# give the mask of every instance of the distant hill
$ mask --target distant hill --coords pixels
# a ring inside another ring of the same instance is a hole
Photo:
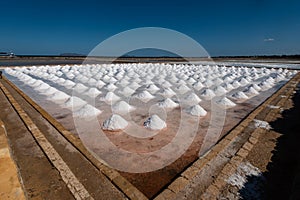
[[[142,48],[144,49],[140,49],[129,52],[121,56],[122,57],[182,57],[176,54],[165,50],[150,48]]]

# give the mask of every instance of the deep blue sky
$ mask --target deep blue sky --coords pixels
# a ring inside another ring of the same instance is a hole
[[[172,29],[184,33],[199,42],[212,56],[225,55],[252,55],[275,54],[300,54],[300,0],[283,0],[279,1],[269,0],[253,0],[191,1],[187,0],[181,1],[145,1],[141,0],[129,1],[94,1],[90,0],[80,1],[60,1],[56,0],[48,1],[11,1],[1,1],[0,8],[1,23],[0,28],[0,51],[12,51],[18,54],[47,54],[53,55],[68,52],[87,54],[100,42],[115,34],[129,29],[141,27],[162,27]]]

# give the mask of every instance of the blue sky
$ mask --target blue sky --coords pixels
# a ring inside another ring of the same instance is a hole
[[[90,0],[80,1],[59,1],[55,0],[49,1],[12,1],[2,1],[0,7],[1,24],[0,29],[0,51],[12,51],[18,54],[55,55],[68,52],[87,54],[97,45],[104,40],[120,32],[139,27],[160,27],[172,29],[187,35],[201,44],[211,56],[230,55],[255,55],[278,54],[300,54],[300,1],[294,0],[287,1],[255,0],[199,1],[180,1],[109,1],[94,1]]]

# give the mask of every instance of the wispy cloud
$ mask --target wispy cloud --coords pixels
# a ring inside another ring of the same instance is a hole
[[[267,38],[263,40],[265,41],[263,42],[272,42],[276,40],[273,38]]]

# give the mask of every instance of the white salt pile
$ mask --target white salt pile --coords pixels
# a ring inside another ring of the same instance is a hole
[[[271,77],[268,77],[265,81],[271,84],[274,84],[275,80]]]
[[[138,93],[132,96],[134,96],[134,97],[143,101],[146,102],[156,97],[154,97],[154,96],[147,91],[143,91]]]
[[[256,84],[253,84],[249,85],[249,87],[253,87],[256,91],[260,91],[262,89]]]
[[[120,80],[117,84],[123,87],[128,86],[129,82],[130,83],[127,79],[124,79]]]
[[[46,95],[51,95],[58,91],[56,88],[52,87],[48,88],[46,91],[42,92]]]
[[[223,83],[223,80],[219,78],[217,78],[213,80],[214,84],[215,85],[219,85]]]
[[[165,122],[161,119],[160,118],[160,117],[156,115],[153,115],[147,119],[144,123],[144,126],[149,129],[154,130],[160,130],[166,127],[167,126]]]
[[[94,88],[90,88],[85,94],[93,98],[97,97],[100,93],[101,95],[101,93],[98,89],[93,87]]]
[[[232,77],[231,79],[230,76],[228,76],[224,78],[223,82],[228,83],[233,81]]]
[[[243,86],[249,84],[248,80],[245,78],[241,78],[239,81],[239,83]]]
[[[281,106],[268,105],[267,107],[271,108],[272,109],[279,109],[280,107]]]
[[[228,91],[230,91],[234,89],[234,87],[229,83],[223,83],[221,86]]]
[[[220,86],[216,86],[213,90],[214,92],[217,96],[221,96],[223,95],[228,91],[226,89],[219,85]]]
[[[127,103],[128,102],[122,101],[119,102],[112,106],[112,108],[113,112],[118,113],[127,113],[133,110],[135,110],[135,108]]]
[[[254,122],[254,126],[257,128],[263,128],[268,130],[273,128],[269,125],[269,123],[268,122],[260,120],[255,119],[253,120]]]
[[[137,83],[135,82],[133,82],[129,84],[129,87],[135,90],[141,86]]]
[[[259,94],[260,93],[253,88],[255,87],[249,86],[251,87],[247,87],[243,92],[248,96],[254,96]]]
[[[210,87],[214,85],[214,82],[209,79],[208,79],[204,81],[203,84],[204,85],[207,87]]]
[[[87,90],[89,88],[84,85],[80,83],[77,83],[73,88],[75,91],[81,93],[79,92],[83,92]]]
[[[44,83],[43,81],[39,80],[38,80],[31,85],[33,87],[37,87]]]
[[[211,100],[212,98],[216,96],[214,92],[210,89],[205,89],[201,92],[200,96],[205,99],[207,100]]]
[[[177,93],[183,94],[190,90],[191,89],[187,86],[183,84],[184,85],[181,85],[177,87],[176,86],[176,90],[179,92]]]
[[[272,86],[269,82],[265,81],[262,81],[262,82],[257,85],[264,91],[265,90],[266,90],[270,89]]]
[[[187,102],[193,103],[197,103],[201,102],[201,99],[194,93],[189,93],[189,94],[185,96],[184,100]]]
[[[232,82],[231,85],[235,88],[237,88],[241,86],[241,84],[237,81],[236,80]]]
[[[248,162],[242,162],[238,167],[236,171],[231,176],[230,175],[226,181],[226,182],[235,187],[239,190],[246,190],[245,193],[252,197],[250,198],[253,199],[262,199],[261,185],[264,181],[264,177],[259,169]],[[252,183],[251,187],[247,187],[246,185],[248,182],[249,177],[253,177],[256,181]],[[261,183],[259,184],[254,184],[256,183]]]
[[[121,98],[112,92],[108,92],[105,96],[100,98],[101,101],[112,102],[116,101],[120,99]]]
[[[174,102],[174,101],[169,98],[167,98],[162,101],[158,103],[159,108],[160,107],[167,108],[174,108],[179,106],[180,105]]]
[[[116,86],[112,83],[108,84],[105,88],[106,89],[109,91],[113,91],[118,87]]]
[[[58,91],[56,92],[50,96],[49,95],[49,99],[56,102],[61,101],[65,102],[66,100],[70,98],[71,97],[67,94],[61,91]]]
[[[28,81],[27,84],[32,85],[37,81],[36,79],[32,79]]]
[[[64,104],[63,107],[74,110],[76,110],[82,107],[87,104],[87,102],[83,100],[82,99],[75,96],[70,97]]]
[[[208,113],[199,105],[195,105],[191,107],[186,110],[187,113],[192,115],[195,116],[202,117],[206,115]]]
[[[76,117],[88,120],[91,119],[92,119],[102,113],[101,112],[101,111],[94,107],[88,104],[87,104],[78,110],[74,112],[73,111],[73,116]]]
[[[62,78],[60,78],[55,82],[60,85],[64,85],[64,84],[66,80]]]
[[[164,87],[171,87],[173,85],[167,81],[164,81],[161,85]]]
[[[97,82],[97,80],[93,78],[90,78],[87,83],[89,86],[96,86]]]
[[[106,84],[102,81],[100,80],[98,80],[96,84],[95,82],[95,86],[100,89]]]
[[[39,91],[44,91],[50,88],[50,84],[49,86],[47,83],[43,83],[38,86],[33,89]]]
[[[103,122],[103,124],[102,129],[105,130],[113,131],[125,129],[128,125],[128,122],[120,116],[115,114],[112,115],[112,116]]]
[[[244,100],[249,98],[244,92],[240,91],[234,93],[230,96],[233,98],[237,100]]]
[[[186,82],[190,85],[192,85],[197,81],[191,77],[189,78],[188,78]]]
[[[130,96],[136,91],[130,88],[131,87],[125,86],[127,87],[123,88],[123,90],[119,91],[120,94],[126,97]]]
[[[146,86],[146,90],[152,93],[154,93],[158,91],[159,90],[160,90],[155,84],[151,84]]]
[[[234,107],[236,104],[232,102],[232,101],[225,97],[223,97],[223,98],[216,101],[217,104],[223,107],[227,108]]]
[[[74,83],[74,82],[70,80],[66,80],[63,85],[68,89],[70,89],[76,85],[76,83]]]
[[[199,90],[203,88],[205,86],[200,82],[201,81],[197,82],[192,85],[195,90]]]
[[[162,91],[161,95],[168,98],[169,97],[171,97],[177,94],[170,88],[166,88]]]

